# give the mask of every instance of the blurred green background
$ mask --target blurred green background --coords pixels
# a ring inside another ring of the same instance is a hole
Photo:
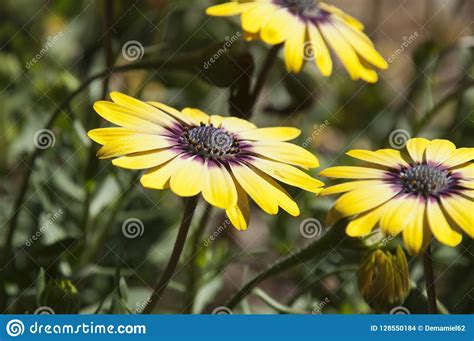
[[[114,89],[146,100],[160,101],[177,108],[196,107],[213,114],[229,115],[229,97],[246,81],[241,68],[257,73],[269,47],[259,42],[246,43],[241,40],[238,18],[214,18],[205,16],[205,8],[216,2],[182,0],[110,1],[67,1],[4,0],[0,9],[0,175],[1,253],[7,261],[2,270],[8,312],[31,313],[44,306],[55,307],[55,312],[140,313],[170,254],[182,210],[182,200],[168,191],[144,190],[138,182],[139,173],[113,168],[109,161],[95,160],[96,146],[84,135],[88,129],[105,125],[92,110],[92,103]],[[393,1],[389,0],[328,1],[361,20],[375,45],[390,65],[375,85],[352,81],[339,65],[330,79],[323,79],[310,61],[299,75],[286,73],[281,58],[275,65],[251,121],[263,126],[295,125],[304,131],[296,142],[319,156],[322,167],[353,162],[343,154],[351,148],[399,148],[408,137],[448,138],[458,146],[474,146],[474,98],[473,79],[474,41],[472,21],[474,2],[458,0]],[[177,273],[156,312],[211,312],[267,264],[309,242],[299,231],[303,220],[311,218],[322,222],[332,200],[292,190],[303,213],[297,219],[283,213],[273,218],[254,208],[248,232],[239,232],[226,224],[221,210],[212,210],[205,230],[189,241]],[[367,313],[372,311],[359,294],[355,273],[361,254],[336,249],[323,259],[314,259],[261,284],[264,294],[250,295],[237,312],[278,313],[265,294],[296,312],[341,313]],[[452,313],[474,312],[473,242],[466,237],[456,250],[435,244],[435,267],[439,300]],[[426,312],[423,290],[421,261],[409,258],[414,288],[404,305],[413,313]],[[103,79],[96,79],[68,102],[64,100],[92,75],[115,66],[150,61],[145,69],[113,73],[105,87]],[[78,292],[61,285],[65,295],[43,294],[52,279],[69,279]],[[6,247],[12,216],[18,211],[11,248]],[[32,174],[22,202],[16,203],[24,177]],[[190,283],[190,264],[198,266],[195,283]],[[223,46],[227,47],[214,64],[205,65]],[[189,287],[198,292],[197,300],[188,305]],[[124,232],[125,222],[132,223],[132,238]],[[56,110],[59,115],[50,127],[46,125]],[[204,205],[200,205],[195,224],[204,212]],[[197,251],[197,257],[189,264],[186,260]],[[29,160],[34,152],[38,155],[33,165]]]

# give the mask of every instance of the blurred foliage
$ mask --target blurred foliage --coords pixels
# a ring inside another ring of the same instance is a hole
[[[102,97],[103,83],[97,79],[64,108],[53,127],[54,144],[43,151],[35,164],[13,241],[14,260],[4,270],[11,313],[34,312],[38,305],[57,306],[62,290],[75,292],[66,312],[74,312],[77,304],[81,313],[107,312],[136,313],[141,311],[170,254],[181,210],[181,200],[166,191],[144,190],[139,183],[137,174],[113,168],[108,161],[92,161],[88,156],[97,149],[85,135],[85,130],[99,122],[91,104]],[[404,2],[404,12],[389,0],[383,1],[374,17],[360,10],[374,4],[368,0],[361,6],[342,0],[333,2],[376,29],[368,32],[385,57],[401,47],[404,37],[417,30],[421,35],[397,57],[375,86],[351,81],[339,66],[331,78],[323,79],[309,61],[300,75],[287,74],[281,59],[273,69],[252,120],[258,124],[298,126],[304,131],[298,142],[320,157],[322,166],[352,162],[343,153],[349,149],[390,147],[389,135],[395,129],[411,130],[424,113],[448,93],[472,79],[474,54],[472,24],[473,3],[464,1],[451,1],[458,6],[445,6],[443,1]],[[103,19],[104,1],[52,1],[5,0],[0,7],[0,171],[3,180],[0,184],[1,231],[5,232],[27,165],[24,160],[35,150],[34,138],[63,100],[90,76],[105,69]],[[133,63],[123,55],[126,42],[137,41],[144,47],[142,61],[169,61],[160,67],[117,73],[111,76],[109,87],[147,100],[160,101],[176,107],[197,107],[210,113],[228,115],[249,81],[260,69],[268,47],[261,43],[237,41],[226,46],[240,31],[235,19],[218,19],[205,16],[204,11],[211,1],[168,0],[145,0],[137,2],[114,1],[113,22],[110,32],[114,65]],[[309,216],[322,221],[332,201],[290,188],[290,193],[298,198],[302,213],[299,219],[283,214],[271,218],[254,209],[250,229],[242,234],[227,226],[209,245],[198,239],[198,298],[188,310],[195,313],[208,312],[221,304],[259,269],[307,242],[299,233],[300,223]],[[346,250],[335,250],[323,259],[316,259],[264,282],[259,297],[250,296],[239,309],[243,312],[274,313],[270,298],[299,311],[330,313],[371,313],[358,290],[353,268],[359,263],[360,253]],[[473,243],[466,238],[456,250],[436,245],[435,255],[439,300],[453,313],[473,312]],[[421,132],[421,136],[449,138],[459,146],[472,146],[474,141],[474,91],[471,87],[441,108]],[[160,306],[162,312],[182,312],[186,304],[187,271],[178,271]],[[420,260],[409,258],[413,288],[404,305],[413,313],[426,311]],[[143,222],[143,235],[133,238],[124,237],[123,224],[130,217]],[[213,210],[201,238],[209,238],[224,221],[222,213]],[[449,40],[435,30],[441,20],[456,21],[456,25],[442,27],[457,39]],[[406,13],[416,13],[417,22],[411,22]],[[185,255],[189,256],[194,245],[188,245]],[[92,179],[88,178],[86,169],[92,170]],[[42,280],[43,288],[35,289]],[[182,267],[189,267],[182,258]]]

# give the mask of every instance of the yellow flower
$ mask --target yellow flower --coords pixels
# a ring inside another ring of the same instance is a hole
[[[359,290],[367,303],[372,307],[378,310],[389,308],[402,304],[405,299],[408,295],[410,290],[410,283],[409,270],[406,256],[400,246],[398,246],[395,254],[378,249],[367,254],[357,272]]]
[[[288,127],[258,128],[248,121],[234,117],[210,116],[197,109],[187,108],[180,111],[158,102],[144,102],[117,92],[110,93],[113,102],[99,101],[94,104],[95,111],[105,119],[121,127],[101,128],[89,131],[88,135],[92,140],[104,146],[97,152],[100,159],[115,158],[112,162],[115,166],[131,169],[148,169],[141,179],[141,183],[145,188],[158,189],[170,188],[174,193],[183,197],[195,196],[201,193],[206,201],[215,206],[224,209],[232,223],[239,230],[247,229],[249,217],[248,195],[266,212],[273,215],[278,212],[279,206],[293,216],[299,215],[299,208],[289,194],[275,180],[315,193],[319,193],[323,184],[295,166],[305,169],[319,167],[319,162],[315,156],[301,147],[285,142],[295,138],[300,134],[299,129]]]
[[[284,43],[284,54],[286,66],[289,71],[296,73],[300,72],[305,60],[314,59],[323,76],[330,76],[333,67],[328,45],[332,48],[353,80],[361,79],[374,84],[378,79],[378,75],[369,64],[381,69],[386,69],[388,65],[376,50],[372,42],[363,32],[363,25],[357,20],[336,7],[314,0],[251,0],[249,1],[235,1],[213,6],[207,9],[206,14],[216,16],[226,16],[241,15],[241,24],[246,40],[260,39],[269,44],[273,45]]]
[[[462,238],[460,229],[474,239],[474,194],[474,148],[458,148],[448,140],[427,140],[423,138],[415,138],[408,140],[405,151],[385,149],[375,151],[355,150],[347,152],[349,156],[372,163],[369,167],[338,166],[322,170],[321,175],[336,178],[358,179],[358,181],[348,182],[323,189],[322,194],[326,195],[345,192],[335,203],[328,216],[328,222],[332,223],[342,218],[355,216],[347,226],[347,234],[355,237],[369,234],[377,223],[385,234],[394,236],[402,232],[405,245],[411,253],[418,253],[422,247],[432,239],[432,235],[443,244],[453,247],[459,244]]]

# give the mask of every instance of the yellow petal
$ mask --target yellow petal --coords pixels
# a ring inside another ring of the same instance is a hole
[[[467,181],[460,180],[458,183],[458,185],[464,188],[465,188],[469,189],[474,190],[474,181],[470,181],[466,180]]]
[[[415,214],[416,213],[413,209],[416,205],[418,198],[412,195],[400,195],[395,198],[393,198],[387,206],[382,218],[379,223],[381,228],[386,234],[391,236],[395,236],[406,228],[406,227]]]
[[[335,202],[334,209],[341,214],[341,217],[346,217],[362,213],[372,209],[386,202],[395,196],[398,193],[392,189],[391,185],[385,184],[380,184],[369,187],[365,187],[354,190],[344,194]]]
[[[109,95],[115,103],[122,106],[127,108],[135,113],[144,119],[152,122],[156,122],[164,126],[170,126],[175,123],[177,123],[175,119],[164,112],[146,103],[127,95],[117,92],[113,92]]]
[[[319,193],[324,185],[321,181],[313,178],[304,172],[300,170],[293,166],[274,161],[257,158],[253,158],[250,162],[254,166],[266,173],[272,177],[284,183],[297,187],[301,188],[307,191],[315,193]]]
[[[410,254],[414,255],[418,253],[421,249],[423,245],[423,242],[426,236],[424,238],[425,212],[425,207],[426,205],[423,198],[418,198],[412,209],[414,213],[410,214],[410,219],[407,225],[403,231],[403,237],[404,243],[406,247]]]
[[[276,45],[281,43],[285,41],[288,36],[289,32],[289,28],[292,24],[295,18],[292,14],[291,15],[285,7],[276,11],[270,16],[268,21],[264,24],[260,33],[262,40],[268,44],[272,45]]]
[[[314,168],[320,166],[317,157],[303,148],[287,142],[269,141],[257,141],[252,143],[252,150],[258,154],[262,155],[275,160],[307,168]]]
[[[474,179],[474,163],[469,163],[451,169],[452,173],[456,176],[465,179]]]
[[[348,223],[346,230],[347,235],[354,237],[361,237],[369,234],[380,219],[384,210],[384,205],[380,205],[380,206],[359,215]]]
[[[273,193],[265,181],[261,178],[247,166],[243,164],[235,164],[231,163],[230,165],[233,173],[238,182],[258,206],[267,213],[273,215],[278,212],[278,202],[274,196]]]
[[[329,195],[346,192],[354,190],[368,186],[371,186],[383,184],[383,182],[378,180],[364,180],[360,181],[353,181],[335,185],[333,186],[327,187],[322,190],[320,194],[323,195]]]
[[[271,16],[277,9],[277,7],[271,4],[261,3],[254,4],[256,5],[245,10],[242,14],[241,19],[241,24],[244,31],[251,33],[255,33],[259,32],[263,25]]]
[[[270,189],[277,201],[279,206],[288,213],[293,216],[297,216],[301,213],[297,205],[293,199],[282,186],[280,186],[277,182],[267,175],[261,171],[251,166],[252,171],[255,172],[257,176],[261,177],[263,182],[266,182],[266,186]]]
[[[221,127],[231,132],[238,133],[242,131],[252,130],[257,128],[254,124],[246,120],[235,117],[224,117],[222,120]]]
[[[448,159],[443,162],[443,166],[449,168],[457,166],[461,164],[469,162],[474,160],[474,148],[459,148],[454,151]]]
[[[392,168],[400,168],[400,166],[410,166],[402,157],[400,152],[396,150],[390,149],[384,149],[382,150],[373,151],[363,150],[352,150],[346,153],[350,156],[358,159],[377,164],[385,166]]]
[[[169,147],[175,144],[176,142],[164,137],[158,135],[142,134],[136,134],[134,135],[113,139],[98,150],[97,156],[102,159],[120,156],[133,153],[141,152]]]
[[[422,163],[424,160],[424,154],[427,146],[429,145],[430,141],[426,139],[422,138],[412,138],[407,141],[406,147],[409,154],[413,161],[417,163]]]
[[[166,163],[156,167],[149,170],[141,177],[140,181],[142,185],[146,188],[157,189],[163,189],[169,187],[169,180],[172,175],[178,170],[181,165],[178,158],[175,158],[170,161]]]
[[[249,7],[250,4],[241,4],[236,1],[232,1],[234,2],[230,2],[212,6],[206,9],[206,14],[212,16],[232,16],[237,15],[242,13],[242,11]]]
[[[334,24],[339,31],[347,40],[359,55],[363,58],[368,62],[381,69],[386,69],[388,66],[388,64],[383,58],[375,49],[373,45],[365,35],[361,32],[355,30],[349,26],[347,26],[340,21],[335,19]]]
[[[218,115],[211,115],[209,119],[209,123],[213,125],[215,127],[220,127],[225,117]]]
[[[176,109],[159,102],[150,101],[145,103],[155,107],[160,110],[177,119],[188,124],[195,124],[194,120],[186,115],[184,114],[180,111]]]
[[[260,141],[286,141],[294,139],[301,134],[301,130],[291,127],[271,127],[267,128],[261,128],[244,131],[238,133],[239,138],[242,139]]]
[[[288,28],[289,32],[288,37],[285,42],[284,49],[284,56],[286,68],[291,72],[295,73],[299,73],[302,68],[304,60],[305,37],[306,31],[306,25],[302,22],[298,21],[294,21]]]
[[[198,109],[192,108],[185,108],[181,111],[183,115],[187,117],[187,119],[191,121],[193,125],[200,125],[201,122],[207,124],[209,121],[209,115]]]
[[[474,201],[468,199],[458,195],[448,196],[449,197],[442,196],[440,197],[441,203],[443,207],[447,212],[454,222],[472,238],[474,238]]]
[[[135,135],[143,133],[143,131],[139,131],[132,129],[123,128],[115,127],[109,128],[101,128],[90,130],[87,134],[92,140],[98,143],[103,145],[112,141],[116,139]],[[164,132],[164,128],[158,127],[157,126],[157,130],[160,129]]]
[[[333,66],[332,61],[329,50],[318,28],[314,25],[311,24],[307,26],[308,28],[308,33],[311,44],[313,51],[316,64],[320,71],[323,76],[327,77],[331,75]]]
[[[355,80],[359,79],[362,66],[359,61],[358,57],[354,50],[341,34],[340,34],[330,22],[324,22],[318,25],[321,32],[325,39],[334,51],[342,63],[352,79]]]
[[[432,198],[427,201],[427,211],[426,209],[427,218],[430,228],[433,234],[437,240],[444,244],[452,247],[456,246],[461,242],[462,238],[461,234],[453,230],[450,226],[443,213],[437,200]]]
[[[204,161],[199,157],[191,157],[187,156],[179,156],[179,161],[180,165],[174,174],[172,174],[170,181],[170,189],[176,194],[183,197],[187,197],[194,196],[201,192],[205,177],[205,168]]]
[[[123,156],[116,159],[112,160],[112,164],[116,166],[128,169],[146,169],[158,166],[170,160],[178,155],[177,153],[168,149],[161,149],[159,150],[155,150],[144,152],[132,154],[128,156]]]
[[[205,180],[203,185],[202,192],[204,199],[211,204],[217,207],[225,209],[233,207],[237,204],[237,191],[233,179],[225,167],[211,160],[208,160],[206,166],[207,168],[205,172]]]
[[[427,162],[432,162],[438,164],[442,163],[449,158],[456,149],[456,146],[451,142],[447,140],[435,139],[430,142],[427,146],[425,152],[425,157]]]
[[[104,101],[99,101],[94,103],[93,109],[103,118],[110,122],[120,126],[144,132],[162,132],[163,126],[161,121],[152,117],[145,116],[141,113],[134,110],[115,103]]]
[[[226,209],[226,213],[233,226],[239,230],[246,230],[248,226],[249,222],[250,214],[250,209],[247,195],[240,185],[235,181],[237,191],[238,195],[238,204],[230,208]]]
[[[320,175],[332,178],[363,179],[378,179],[382,178],[387,174],[385,171],[373,168],[358,167],[352,166],[337,166],[335,167],[327,168],[320,172]]]
[[[321,2],[318,3],[319,7],[324,10],[328,12],[336,15],[340,17],[349,25],[355,29],[361,31],[364,29],[364,26],[360,21],[353,17],[347,14],[340,9],[332,5],[329,5],[325,3]]]

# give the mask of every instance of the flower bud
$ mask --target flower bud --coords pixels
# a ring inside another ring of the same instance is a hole
[[[64,279],[57,280],[50,280],[41,293],[39,297],[39,305],[51,308],[55,314],[70,314],[77,313],[79,309],[79,297],[77,289],[70,280]]]
[[[379,312],[402,304],[410,290],[410,283],[408,263],[404,252],[399,245],[394,255],[388,251],[383,251],[379,249],[372,251],[363,259],[360,267],[357,273],[358,277],[358,287],[367,304]]]

